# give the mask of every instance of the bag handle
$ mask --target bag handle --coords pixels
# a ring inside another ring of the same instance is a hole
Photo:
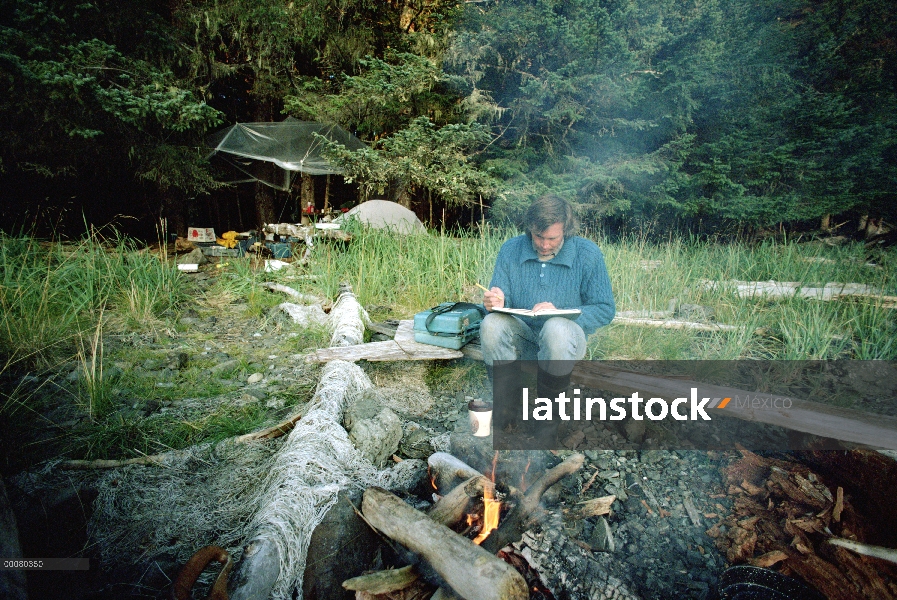
[[[475,309],[481,314],[481,318],[486,316],[486,309],[481,305],[465,302],[458,302],[452,303],[448,303],[443,303],[429,310],[432,312],[427,317],[425,323],[425,329],[431,333],[430,326],[434,318],[438,315],[458,309],[462,310]]]

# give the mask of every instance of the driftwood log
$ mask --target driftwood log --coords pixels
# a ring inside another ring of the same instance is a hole
[[[463,598],[482,600],[525,600],[529,598],[528,586],[522,576],[512,567],[490,552],[411,507],[391,493],[380,488],[372,487],[365,491],[362,508],[365,518],[383,534],[424,558],[453,590]]]
[[[274,540],[259,537],[250,541],[245,547],[241,558],[235,570],[234,575],[228,586],[231,600],[266,600],[281,574],[280,570],[281,556]],[[349,325],[337,329],[331,339],[331,345],[351,345],[359,343],[363,337],[364,327],[362,319],[362,310],[348,284],[340,284],[340,292],[331,315],[339,311],[341,320]]]
[[[451,454],[443,452],[435,452],[428,457],[428,468],[431,479],[439,494],[445,494],[454,489],[456,480],[465,480],[483,475],[475,469]]]
[[[774,425],[796,431],[847,442],[887,449],[897,450],[897,417],[873,414],[801,399],[793,398],[789,408],[752,408],[748,407],[717,412],[724,417],[733,417],[741,420]],[[693,381],[647,375],[588,361],[580,361],[574,369],[572,376],[574,382],[590,387],[625,394],[638,392],[645,397],[660,397],[668,400],[678,397],[688,397],[693,387],[700,387],[702,394],[720,398],[733,397],[750,397],[759,401],[777,399],[778,395],[743,390]]]

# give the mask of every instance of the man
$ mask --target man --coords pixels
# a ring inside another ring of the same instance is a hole
[[[575,235],[578,226],[571,204],[556,195],[545,195],[536,200],[527,210],[524,220],[525,234],[508,240],[499,251],[489,291],[484,293],[484,306],[489,312],[480,324],[480,338],[485,362],[491,378],[493,361],[538,360],[537,397],[553,399],[568,387],[574,363],[585,356],[587,336],[611,322],[615,313],[615,304],[603,255],[595,243]],[[560,317],[520,317],[490,311],[500,307],[538,310],[547,308],[578,309],[582,312],[576,320]],[[494,389],[519,381],[493,381]],[[505,378],[520,377],[509,370],[502,368]]]

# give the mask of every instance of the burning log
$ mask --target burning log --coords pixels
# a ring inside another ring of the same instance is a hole
[[[530,595],[525,581],[519,573],[493,553],[484,549],[409,506],[396,496],[380,488],[372,487],[365,490],[362,509],[365,518],[385,535],[424,558],[455,592],[462,597],[486,600],[526,600]]]
[[[481,475],[472,477],[454,488],[447,494],[443,496],[428,510],[428,516],[436,522],[450,527],[461,521],[466,514],[466,510],[472,498],[482,497],[485,488],[494,488],[494,484],[485,477]]]
[[[441,452],[435,452],[428,459],[428,464],[430,475],[434,485],[439,493],[445,493],[445,490],[455,489],[453,484],[456,479],[466,479],[482,476],[480,472],[449,453]]]
[[[558,465],[546,471],[523,495],[519,503],[483,543],[482,547],[493,555],[510,543],[519,541],[526,528],[526,523],[537,509],[545,491],[564,477],[579,470],[583,466],[585,458],[582,454],[574,454]]]

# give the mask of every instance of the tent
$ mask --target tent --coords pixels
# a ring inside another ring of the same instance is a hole
[[[250,177],[239,181],[258,181],[276,189],[288,190],[297,172],[304,172],[314,175],[342,173],[341,169],[329,163],[322,155],[324,144],[320,136],[339,143],[351,150],[363,149],[366,145],[357,138],[337,125],[303,121],[289,117],[281,122],[239,123],[212,134],[207,139],[207,144],[214,149],[207,157],[218,156]]]
[[[413,211],[394,202],[383,200],[369,200],[354,207],[334,221],[342,223],[354,219],[370,227],[393,230],[399,233],[426,233],[426,228]]]

